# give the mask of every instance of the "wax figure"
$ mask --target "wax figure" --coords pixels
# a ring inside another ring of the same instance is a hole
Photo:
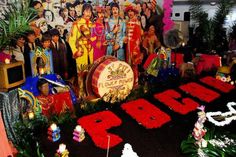
[[[31,52],[35,52],[36,48],[41,45],[40,44],[39,38],[38,40],[36,37],[36,35],[34,31],[28,31],[26,34],[26,39],[25,50],[24,54],[25,64],[25,72],[26,76],[32,76],[31,67],[30,58],[30,54]]]
[[[141,25],[137,18],[138,11],[134,6],[130,5],[128,6],[127,6],[125,10],[128,14],[129,19],[128,20],[126,24],[126,35],[125,42],[127,43],[126,50],[126,62],[132,67],[134,74],[134,87],[137,87],[138,85],[138,63],[139,65],[142,61],[143,56],[140,50],[141,37],[142,33]]]
[[[84,78],[82,65],[83,66],[89,65],[93,63],[93,51],[92,42],[96,39],[95,37],[91,37],[91,31],[90,31],[93,25],[91,21],[92,13],[92,7],[90,4],[86,3],[83,5],[82,12],[82,17],[73,23],[73,25],[70,36],[69,37],[69,43],[72,50],[74,60],[75,58],[76,60],[77,70],[78,76],[78,80],[80,87],[79,94],[80,92],[79,97],[83,97],[86,96],[83,82]]]
[[[91,5],[86,3],[86,4],[83,5],[82,17],[73,23],[73,25],[69,39],[69,43],[71,47],[73,55],[73,56],[76,60],[77,66],[90,64],[93,63],[93,47],[91,46],[91,42],[96,38],[91,38],[91,34],[90,29],[91,29],[93,24],[92,24],[91,20],[92,12],[92,7]]]
[[[63,79],[67,79],[68,77],[67,64],[68,66],[67,62],[66,49],[66,45],[62,42],[61,42],[60,38],[60,34],[58,30],[57,29],[53,29],[49,31],[52,38],[50,48],[52,51],[53,61],[54,73],[59,74]]]
[[[20,61],[25,62],[24,59],[25,44],[25,40],[23,36],[19,36],[16,40],[17,41],[12,41],[10,50],[7,50],[3,52],[6,53],[10,55],[12,55],[12,59],[17,60],[15,61]]]
[[[125,35],[126,26],[124,21],[119,17],[119,5],[116,3],[112,3],[111,6],[112,17],[108,19],[108,21],[106,33],[106,39],[108,40],[107,55],[111,55],[116,57],[120,60],[125,60],[125,56],[124,52],[123,43]]]
[[[92,37],[96,36],[96,40],[92,43],[94,50],[94,58],[93,56],[94,61],[101,57],[105,55],[106,51],[107,42],[105,38],[105,30],[104,19],[104,15],[105,9],[102,7],[98,7],[96,8],[97,14],[97,18],[94,24],[95,25],[92,30]]]

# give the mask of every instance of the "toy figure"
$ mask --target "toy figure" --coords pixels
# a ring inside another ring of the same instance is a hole
[[[134,73],[134,87],[137,87],[138,85],[138,63],[139,65],[142,61],[143,56],[140,51],[140,47],[141,37],[142,31],[140,23],[137,18],[138,11],[134,6],[130,5],[124,10],[128,13],[128,16],[129,18],[126,25],[127,30],[126,32],[126,36],[125,40],[127,44],[126,51],[126,62],[131,65],[132,68]]]
[[[101,57],[105,55],[106,47],[107,43],[105,39],[105,32],[104,19],[104,15],[105,9],[101,7],[98,7],[96,8],[98,16],[96,21],[95,22],[95,26],[92,30],[92,37],[96,36],[96,39],[92,44],[94,48],[94,61]]]
[[[126,28],[125,23],[119,16],[119,5],[116,3],[112,3],[111,6],[112,16],[108,21],[106,33],[106,39],[108,40],[107,55],[112,55],[116,57],[120,60],[125,60],[124,50],[123,47],[123,43],[125,35],[125,32]]]

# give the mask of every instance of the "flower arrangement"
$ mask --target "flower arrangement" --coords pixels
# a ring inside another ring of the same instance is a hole
[[[205,108],[206,107],[201,107],[199,109],[202,111],[198,112],[198,120],[195,124],[192,134],[189,135],[187,139],[182,141],[181,145],[181,149],[183,153],[189,155],[193,157],[204,157],[215,156],[215,157],[222,156],[220,157],[229,156],[236,156],[236,138],[235,134],[231,134],[227,132],[223,132],[219,130],[218,131],[214,128],[209,129],[203,125],[205,121],[206,121],[208,117],[204,110]]]

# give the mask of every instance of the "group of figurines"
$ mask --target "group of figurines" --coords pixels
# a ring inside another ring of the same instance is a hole
[[[27,76],[32,76],[30,53],[34,53],[39,49],[43,51],[51,50],[54,73],[59,74],[63,79],[67,79],[78,74],[79,77],[78,67],[89,65],[94,63],[99,58],[105,56],[114,56],[119,60],[127,62],[132,68],[134,72],[134,86],[138,86],[138,80],[139,72],[138,65],[142,64],[147,56],[155,52],[161,47],[161,43],[158,37],[158,35],[161,29],[158,25],[158,21],[156,7],[149,3],[138,1],[131,2],[125,1],[119,2],[113,1],[103,6],[92,5],[91,3],[79,0],[69,2],[61,0],[45,0],[45,2],[37,1],[33,1],[31,5],[38,13],[37,19],[29,24],[31,25],[32,31],[27,32],[25,36],[20,37],[16,40],[15,47],[13,51],[16,60],[25,62],[25,70]],[[39,59],[37,67],[44,66],[43,60]]]

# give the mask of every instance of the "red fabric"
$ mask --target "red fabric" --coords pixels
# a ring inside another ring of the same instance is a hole
[[[200,60],[197,65],[196,68],[196,72],[197,74],[201,74],[202,71],[209,71],[213,69],[213,68],[217,68],[221,66],[221,57],[220,57],[217,55],[213,55],[201,54],[200,59]]]
[[[217,92],[211,90],[205,87],[193,82],[186,84],[179,87],[180,89],[193,96],[196,97],[201,100],[209,103],[216,99],[220,96]]]
[[[42,107],[42,113],[46,116],[48,117],[53,114],[59,114],[66,111],[67,110],[73,111],[73,106],[71,98],[69,92],[63,92],[65,93],[60,93],[53,95],[48,95],[47,97],[43,96],[37,96],[37,98],[39,101]]]
[[[218,80],[215,78],[208,76],[207,77],[200,79],[200,81],[212,87],[221,91],[222,92],[227,93],[236,88],[234,86],[219,80]]]
[[[153,95],[157,100],[163,103],[168,106],[168,107],[176,112],[177,112],[184,115],[187,114],[192,111],[196,110],[196,109],[199,105],[198,103],[193,100],[189,98],[183,98],[182,97],[181,94],[180,94],[174,90],[167,90],[161,93]],[[175,99],[180,99],[178,98],[182,98],[182,99],[181,102],[180,102]]]
[[[176,60],[176,68],[179,68],[181,64],[185,63],[184,62],[183,57],[185,56],[181,53],[176,53],[172,52],[171,55],[171,63],[174,63],[175,62],[175,58]],[[146,60],[144,65],[143,66],[144,69],[147,69],[152,61],[153,59],[157,57],[157,54],[152,54],[148,56],[147,60]],[[161,58],[163,57],[162,55]],[[176,54],[176,58],[175,57]]]
[[[0,140],[1,138],[0,143],[0,156],[2,157],[13,156],[13,155],[10,144],[9,143],[5,130],[4,124],[2,118],[1,111],[0,113]]]
[[[150,103],[144,99],[139,99],[137,100],[131,101],[127,103],[122,104],[122,109],[126,111],[129,115],[146,128],[148,129],[157,128],[161,127],[163,125],[171,120],[170,116],[165,113]]]
[[[117,135],[113,134],[107,132],[107,130],[113,127],[120,126],[122,122],[115,114],[110,111],[103,111],[101,112],[95,113],[87,116],[81,117],[83,118],[78,119],[77,123],[81,125],[91,137],[97,147],[104,149],[107,149],[108,141],[108,136],[110,136],[110,148],[115,146],[122,142],[123,141],[122,138]]]
[[[176,62],[176,66],[174,67],[179,68],[180,66],[180,65],[184,63],[184,55],[181,53],[176,53],[172,52],[171,55],[171,61],[172,63]],[[176,54],[176,59],[175,57]]]
[[[0,52],[0,62],[5,63],[5,59],[9,59],[10,61],[11,57],[9,54],[6,54],[2,52]]]
[[[151,63],[153,59],[157,57],[157,54],[152,54],[148,56],[147,60],[146,60],[144,65],[143,66],[144,69],[147,69]]]
[[[141,63],[142,61],[142,57],[140,49],[141,35],[141,26],[138,20],[134,19],[136,20],[129,20],[126,25],[128,40],[127,46],[126,49],[126,62],[131,65],[137,65]]]

